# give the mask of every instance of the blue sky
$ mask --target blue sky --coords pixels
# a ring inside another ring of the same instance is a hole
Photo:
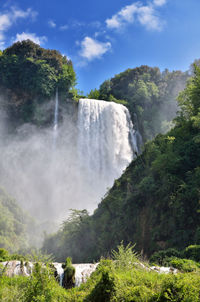
[[[200,58],[200,0],[142,0],[138,1],[124,0],[59,0],[55,1],[49,0],[9,0],[0,2],[0,45],[1,49],[8,47],[15,41],[29,38],[38,43],[43,47],[58,50],[72,59],[77,76],[78,88],[86,93],[100,85],[103,81],[126,69],[146,64],[150,66],[158,66],[162,70],[166,68],[173,70],[187,70],[194,59]]]

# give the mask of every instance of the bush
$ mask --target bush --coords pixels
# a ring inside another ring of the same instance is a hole
[[[115,282],[114,277],[112,273],[108,267],[102,267],[101,271],[102,273],[100,280],[96,284],[94,288],[84,301],[87,302],[106,302],[110,301],[111,297],[115,294],[116,289],[115,288]]]
[[[66,262],[64,266],[64,274],[63,283],[63,287],[67,289],[74,287],[75,283],[75,269],[72,265],[72,261],[70,257],[67,257],[66,260]]]
[[[4,248],[0,248],[0,262],[9,260],[10,258],[9,252],[5,249]]]
[[[191,245],[187,247],[184,252],[184,257],[188,259],[191,259],[195,261],[200,262],[200,245]]]
[[[183,272],[189,272],[198,271],[200,267],[200,264],[192,260],[186,259],[182,259],[174,257],[170,258],[169,259],[169,265],[173,267],[178,269]]]
[[[171,257],[175,257],[177,258],[181,257],[181,252],[173,248],[170,248],[166,250],[162,250],[154,253],[149,259],[150,263],[162,265],[168,265],[170,256]]]
[[[114,249],[112,252],[112,257],[115,262],[114,262],[116,267],[124,269],[128,269],[134,267],[135,265],[138,261],[138,255],[134,250],[135,245],[131,246],[131,244],[129,244],[125,247],[123,244],[123,242],[120,242],[122,243],[118,246],[116,252]]]

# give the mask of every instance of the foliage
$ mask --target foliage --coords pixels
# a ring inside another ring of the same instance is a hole
[[[65,289],[66,287],[66,289],[74,287],[75,283],[75,269],[72,265],[72,261],[70,257],[67,257],[66,260],[64,267],[64,272],[63,285]]]
[[[160,132],[165,133],[172,127],[171,122],[176,115],[177,107],[176,98],[178,94],[184,87],[189,75],[187,72],[176,71],[170,72],[167,69],[161,73],[158,67],[153,68],[146,66],[141,66],[133,69],[129,69],[102,83],[99,90],[94,90],[96,95],[92,94],[94,98],[98,97],[100,99],[117,102],[121,103],[128,107],[135,125],[142,135],[144,141],[152,139]]]
[[[175,257],[180,258],[182,256],[181,252],[173,248],[169,248],[165,250],[161,250],[157,252],[153,253],[149,260],[151,262],[149,263],[161,265],[163,266],[168,265],[168,259],[171,257]]]
[[[192,260],[186,259],[182,259],[174,257],[172,257],[168,259],[168,265],[169,265],[183,272],[188,272],[199,271],[200,273],[200,264]]]
[[[96,89],[92,90],[91,90],[89,94],[87,94],[87,98],[92,99],[99,99],[100,98],[100,94],[98,90]]]
[[[95,286],[89,295],[86,297],[85,302],[91,302],[95,301],[98,302],[102,302],[111,301],[111,300],[114,295],[116,290],[115,287],[116,286],[114,280],[114,278],[109,269],[110,268],[104,267],[102,267],[101,270],[101,277],[99,281]]]
[[[135,245],[131,246],[130,242],[127,246],[122,245],[124,244],[123,243],[122,241],[121,243],[117,248],[117,250],[113,250],[112,253],[112,257],[115,262],[115,266],[119,267],[122,269],[127,269],[134,266],[138,261],[137,257],[137,253],[132,250],[135,248]]]
[[[64,261],[65,257],[66,249],[71,258],[72,257],[73,261],[76,260],[76,263],[81,262],[80,250],[76,248],[76,242],[73,243],[73,238],[77,236],[77,240],[79,241],[79,246],[82,251],[87,255],[86,261],[91,261],[91,255],[87,252],[89,247],[86,243],[89,243],[91,239],[90,234],[87,234],[89,214],[88,214],[87,210],[77,210],[71,209],[71,212],[67,220],[63,222],[61,229],[58,233],[51,235],[46,236],[44,241],[45,243],[42,250],[45,254],[46,253],[54,255],[55,249],[57,252],[56,259],[59,261]],[[82,237],[82,231],[86,231],[84,239]],[[78,236],[80,232],[80,237]]]
[[[0,248],[0,262],[3,261],[7,260],[9,257],[9,252],[3,248]]]
[[[1,250],[0,259],[5,257],[6,252],[5,252],[4,248],[9,251],[13,253],[21,249],[26,249],[29,243],[27,233],[30,226],[35,224],[30,217],[17,205],[16,201],[12,198],[0,187],[0,246]],[[7,253],[7,257],[9,256]]]
[[[186,118],[180,114],[176,121],[176,126],[165,135],[158,135],[153,141],[146,143],[144,152],[132,162],[121,177],[114,184],[93,214],[89,216],[84,216],[80,219],[75,219],[70,222],[66,221],[65,227],[52,237],[46,239],[43,249],[55,255],[60,255],[60,250],[68,250],[74,262],[98,260],[102,256],[107,256],[113,248],[115,249],[123,239],[125,245],[131,242],[136,242],[136,249],[143,255],[148,257],[156,251],[172,248],[183,250],[187,245],[200,245],[200,206],[199,202],[200,194],[199,180],[200,176],[200,149],[199,130],[193,122],[193,116]],[[200,83],[194,79],[193,84],[195,102],[192,98],[193,94],[190,90],[188,101],[196,104],[196,96]],[[188,86],[184,93],[188,94]],[[192,112],[197,115],[197,110]],[[195,78],[200,76],[195,74]],[[59,259],[63,259],[62,255]]]
[[[184,256],[188,259],[191,259],[195,261],[200,262],[200,245],[191,245],[187,247],[184,252]]]
[[[179,301],[192,302],[199,301],[200,274],[198,270],[189,273],[167,274],[160,274],[147,270],[147,264],[143,262],[143,269],[138,269],[134,266],[124,266],[124,253],[127,254],[127,260],[135,258],[137,260],[135,253],[132,246],[126,247],[121,244],[117,251],[114,253],[119,261],[119,265],[115,265],[116,260],[102,259],[96,270],[86,282],[79,287],[66,290],[59,286],[54,277],[51,270],[40,263],[36,263],[32,277],[15,277],[9,278],[3,275],[0,279],[0,300],[5,301],[32,302],[37,301],[54,302],[58,301],[63,302],[94,302],[115,302],[113,301],[140,302],[142,301],[151,302],[157,301],[162,302],[168,301],[181,302]]]
[[[36,106],[49,99],[55,95],[56,88],[57,86],[61,98],[66,98],[68,96],[70,89],[74,88],[76,82],[76,78],[72,63],[71,61],[61,55],[58,51],[54,50],[43,49],[38,45],[29,40],[17,42],[10,47],[4,50],[2,55],[0,57],[0,86],[6,100],[4,105],[8,113],[14,118],[23,122],[33,122],[34,112]]]
[[[194,76],[190,78],[190,79],[187,84],[186,89],[181,92],[178,98],[179,103],[181,110],[181,115],[187,120],[195,117],[198,116],[200,108],[199,94],[200,92],[200,67],[196,65],[194,65]]]

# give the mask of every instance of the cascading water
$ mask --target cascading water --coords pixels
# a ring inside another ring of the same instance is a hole
[[[73,265],[75,268],[75,286],[79,286],[83,283],[85,283],[90,276],[96,269],[99,263],[94,264],[90,263],[85,263],[83,264],[73,264]]]
[[[53,124],[51,128],[40,128],[30,124],[26,124],[17,129],[19,134],[7,137],[4,142],[0,142],[0,149],[1,155],[0,168],[1,184],[10,194],[14,196],[21,206],[39,220],[50,233],[54,231],[52,221],[59,223],[66,219],[69,213],[69,209],[74,208],[79,210],[86,209],[91,213],[96,207],[116,178],[120,177],[123,171],[131,161],[137,149],[136,133],[133,128],[128,109],[122,105],[110,102],[94,100],[81,99],[78,105],[65,103],[59,106],[58,90],[56,91]],[[62,116],[62,123],[60,122],[58,111]],[[52,108],[50,102],[50,115]]]
[[[57,272],[59,279],[59,283],[61,287],[63,285],[64,271],[63,266],[62,268],[62,263],[53,263],[54,266]]]
[[[132,159],[135,152],[138,152],[134,131],[129,112],[125,106],[111,102],[88,99],[79,99],[78,120],[78,156],[82,173],[84,174],[90,184],[91,188],[98,187],[94,189],[100,192],[101,198],[105,193],[107,188],[113,184],[114,179],[120,177],[123,171],[128,165]]]

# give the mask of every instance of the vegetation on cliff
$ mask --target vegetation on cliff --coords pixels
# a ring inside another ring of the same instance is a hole
[[[163,73],[156,67],[153,68],[148,66],[141,66],[133,69],[129,69],[102,83],[98,91],[97,89],[91,91],[88,96],[91,98],[107,100],[121,103],[128,107],[132,117],[135,127],[138,127],[144,140],[145,141],[153,139],[158,133],[164,133],[168,131],[172,125],[171,122],[176,115],[177,107],[176,97],[181,90],[184,89],[186,81],[189,77],[189,73],[187,72],[175,71],[171,72],[166,69]]]
[[[194,70],[194,75],[188,83],[186,88],[179,96],[180,111],[174,128],[165,135],[158,135],[153,141],[146,144],[144,152],[131,163],[120,179],[116,180],[113,186],[99,205],[97,209],[91,217],[84,211],[76,212],[73,218],[65,222],[58,233],[46,238],[43,249],[54,254],[59,259],[63,259],[63,251],[67,251],[74,261],[91,261],[107,254],[123,240],[125,244],[131,242],[136,243],[136,249],[145,255],[149,256],[156,251],[173,247],[180,250],[192,244],[200,244],[200,205],[199,201],[200,195],[200,137],[199,133],[200,123],[200,68],[196,66]]]
[[[72,97],[74,95],[70,91],[74,86],[76,81],[76,77],[71,60],[69,60],[59,52],[55,50],[51,50],[42,48],[38,45],[29,40],[17,42],[2,52],[0,56],[0,82],[1,94],[4,98],[4,108],[12,119],[23,122],[34,122],[34,113],[38,106],[50,99],[55,95],[56,88],[59,88],[59,93],[62,98]]]
[[[4,248],[8,250],[13,253],[21,250],[26,250],[29,245],[29,240],[27,232],[29,230],[32,234],[31,229],[34,225],[34,222],[30,218],[17,204],[15,200],[11,197],[0,187],[0,248]],[[0,255],[0,260],[2,257],[2,249]]]

